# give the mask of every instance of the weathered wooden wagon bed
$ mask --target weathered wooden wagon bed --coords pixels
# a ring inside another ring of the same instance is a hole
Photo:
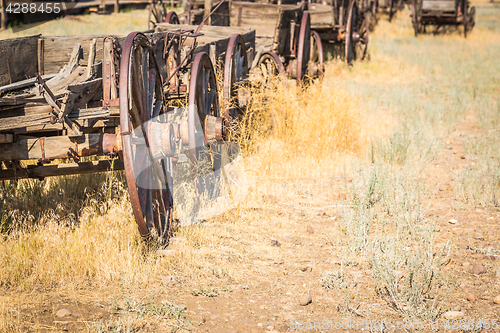
[[[212,171],[223,166],[220,158],[213,153],[217,143],[229,140],[229,129],[233,120],[229,111],[222,114],[218,100],[216,76],[210,56],[213,52],[210,45],[216,45],[216,56],[223,53],[222,47],[231,45],[232,39],[254,48],[254,32],[247,29],[232,29],[240,34],[221,36],[202,36],[198,31],[166,30],[146,33],[132,33],[127,36],[36,36],[0,41],[0,61],[7,64],[0,72],[0,180],[44,177],[125,169],[130,197],[135,218],[142,236],[147,237],[154,233],[166,242],[170,233],[173,200],[171,187],[172,164],[186,162],[192,173],[197,190],[207,189],[207,182],[215,183],[220,179],[208,172],[196,169],[200,164]],[[188,108],[178,108],[186,98],[188,102]],[[57,164],[61,159],[72,160],[72,163]],[[100,159],[82,160],[90,156],[101,156]],[[233,76],[230,86],[234,88],[237,83]],[[224,61],[237,61],[231,56]],[[186,115],[175,118],[171,114]]]

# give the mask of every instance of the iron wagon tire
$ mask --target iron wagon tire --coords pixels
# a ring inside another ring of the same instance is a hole
[[[163,106],[163,88],[157,64],[150,44],[146,36],[141,33],[135,32],[128,35],[124,41],[120,65],[119,90],[120,124],[125,172],[132,209],[141,236],[146,239],[150,239],[154,230],[161,244],[167,244],[169,239],[171,230],[173,201],[168,185],[167,176],[158,161],[154,161],[150,148],[150,138],[146,124],[154,119],[160,113]],[[163,186],[153,186],[153,179],[159,180],[163,178]],[[143,171],[137,175],[139,170]],[[142,167],[146,163],[146,168]],[[139,133],[139,137],[135,134]]]
[[[176,12],[174,11],[169,11],[166,16],[164,21],[165,23],[174,24],[180,24],[180,21]]]
[[[309,63],[310,53],[311,32],[310,25],[310,16],[308,11],[304,11],[302,16],[299,35],[297,51],[297,60],[296,79],[297,85],[300,85],[304,78],[307,72]]]
[[[225,120],[225,126],[233,130],[237,127],[237,123],[241,112],[241,104],[239,98],[239,90],[243,82],[247,80],[249,72],[248,64],[249,64],[245,43],[243,37],[239,34],[233,34],[230,39],[226,52],[224,67],[223,92],[223,97],[224,109],[223,116]]]

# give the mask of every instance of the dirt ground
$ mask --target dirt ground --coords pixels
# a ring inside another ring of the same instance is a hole
[[[68,284],[62,286],[37,288],[31,292],[8,289],[0,292],[0,317],[6,331],[33,332],[186,332],[288,332],[301,331],[316,332],[335,331],[350,332],[361,331],[384,332],[417,331],[475,331],[500,332],[500,276],[500,212],[497,207],[465,204],[459,200],[458,174],[473,164],[465,147],[465,140],[485,137],[489,132],[480,126],[474,113],[470,112],[456,123],[453,129],[445,133],[436,155],[431,161],[420,166],[418,181],[427,189],[422,218],[435,221],[434,238],[437,247],[451,242],[451,253],[440,266],[453,287],[447,295],[440,298],[440,315],[434,320],[408,319],[377,292],[380,282],[373,278],[373,268],[366,259],[351,264],[343,260],[340,245],[335,239],[342,236],[337,230],[343,213],[345,194],[343,188],[355,180],[356,175],[344,176],[342,168],[329,172],[328,177],[305,176],[301,179],[278,179],[282,192],[270,189],[267,194],[259,194],[260,204],[247,203],[231,213],[235,221],[210,220],[196,227],[197,244],[187,231],[178,231],[166,252],[159,253],[165,261],[178,262],[189,258],[194,269],[173,271],[171,275],[156,274],[151,281],[130,281],[124,276],[122,283],[94,286],[90,280],[87,286]],[[324,287],[325,272],[340,269],[350,282],[350,289],[344,290]],[[459,311],[457,319],[442,317],[448,311]],[[201,249],[205,261],[196,261]],[[213,262],[215,266],[201,267],[206,262]],[[422,302],[432,299],[429,295]],[[476,326],[480,319],[483,325]]]
[[[21,331],[39,332],[50,331],[67,331],[74,332],[99,329],[95,322],[114,322],[104,327],[110,331],[165,331],[190,329],[195,332],[263,332],[267,331],[292,332],[296,330],[320,331],[359,331],[371,328],[375,332],[382,321],[396,325],[404,320],[374,293],[375,286],[368,266],[347,267],[346,271],[355,279],[359,292],[354,303],[347,309],[342,309],[337,297],[332,292],[321,287],[321,273],[339,261],[332,260],[332,245],[325,232],[338,217],[338,213],[329,200],[324,202],[299,197],[296,201],[307,202],[307,210],[300,206],[285,207],[281,202],[272,203],[266,211],[259,214],[261,218],[280,218],[284,213],[293,223],[282,224],[281,231],[271,236],[280,242],[278,249],[264,257],[250,259],[247,277],[227,280],[227,291],[219,290],[216,296],[194,296],[191,287],[180,277],[166,275],[162,291],[177,303],[186,306],[186,318],[159,330],[158,318],[150,314],[140,314],[140,310],[115,309],[116,301],[123,306],[127,300],[127,295],[143,295],[145,286],[137,286],[138,290],[125,292],[114,301],[108,296],[102,296],[94,291],[78,290],[23,294],[11,293],[2,297],[4,305],[16,304],[14,315]],[[454,189],[455,173],[469,163],[464,154],[463,136],[480,134],[471,120],[466,120],[446,139],[447,143],[433,162],[425,167],[425,185],[432,192],[429,199],[433,204],[427,215],[436,221],[436,243],[442,243],[452,240],[456,248],[445,267],[456,280],[456,290],[446,301],[446,308],[464,311],[467,319],[499,319],[500,305],[492,302],[500,293],[499,255],[482,254],[480,249],[499,248],[500,230],[498,209],[455,210],[452,206],[456,196]],[[465,331],[458,326],[446,328],[444,318],[436,322],[406,322],[406,328],[418,328],[421,323],[426,331],[434,327],[442,331]],[[240,242],[259,242],[262,247],[273,248],[270,239],[249,239]],[[305,306],[300,306],[300,296],[311,295],[313,302]],[[59,318],[57,314],[62,309],[68,309],[72,314]],[[482,265],[486,271],[475,275],[474,265]],[[168,249],[182,250],[182,243],[172,245]],[[403,326],[383,331],[405,331]],[[117,293],[110,290],[102,290],[102,295]],[[334,325],[346,324],[342,329]],[[135,316],[143,319],[138,322]],[[128,316],[121,317],[126,311]]]

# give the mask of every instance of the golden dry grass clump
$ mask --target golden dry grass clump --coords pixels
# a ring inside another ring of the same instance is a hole
[[[325,164],[334,163],[339,154],[358,155],[364,146],[364,137],[362,133],[362,115],[358,97],[340,87],[340,82],[332,74],[340,64],[334,62],[327,65],[326,78],[322,81],[317,81],[303,90],[297,89],[291,80],[288,85],[278,85],[274,90],[255,88],[252,92],[252,98],[249,109],[242,123],[241,145],[249,158],[252,169],[256,170],[262,177],[267,176],[281,174],[285,171],[290,175],[307,170],[311,171],[321,164],[321,168],[325,170]]]

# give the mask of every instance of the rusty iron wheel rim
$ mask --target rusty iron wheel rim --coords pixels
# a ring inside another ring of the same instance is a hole
[[[277,54],[271,51],[267,52],[264,52],[259,59],[257,66],[261,71],[261,72],[265,69],[271,69],[274,71],[267,76],[263,72],[263,76],[265,79],[264,85],[269,85],[274,76],[279,76],[281,80],[286,87],[287,83],[287,75],[284,67],[282,62]]]
[[[306,75],[309,62],[310,52],[311,33],[310,26],[310,16],[308,11],[304,11],[302,16],[298,44],[298,49],[296,79],[297,85],[300,85],[305,75]]]
[[[140,233],[143,238],[150,238],[154,227],[161,243],[166,244],[170,235],[172,220],[172,197],[168,188],[167,176],[161,168],[161,174],[157,173],[160,177],[164,177],[165,189],[149,189],[140,187],[137,183],[137,178],[133,167],[147,159],[151,162],[152,167],[145,170],[139,177],[146,177],[148,182],[151,172],[158,171],[159,166],[153,161],[149,147],[149,139],[147,130],[144,124],[161,113],[163,105],[163,98],[161,77],[147,37],[143,33],[134,32],[127,36],[123,45],[120,66],[119,89],[120,111],[120,126],[122,138],[123,160],[130,199],[135,219]],[[133,144],[133,130],[140,127],[144,138],[145,149],[137,150],[137,144]],[[137,157],[140,151],[141,157]]]
[[[345,46],[345,54],[346,62],[350,65],[352,65],[352,61],[355,60],[355,53],[353,47],[353,43],[352,36],[354,28],[356,18],[354,13],[355,9],[355,1],[353,0],[350,2],[348,18],[346,27]]]
[[[312,43],[311,44],[317,46],[311,48],[311,54],[310,58],[312,62],[313,62],[316,69],[315,77],[322,78],[324,77],[324,62],[322,42],[320,36],[315,30],[311,31],[311,39]],[[317,54],[317,59],[316,57]]]
[[[227,127],[234,128],[236,124],[234,123],[238,118],[239,106],[238,93],[239,85],[248,78],[248,58],[245,43],[243,37],[239,34],[233,34],[230,39],[226,52],[224,68],[223,93],[224,110],[223,115]]]
[[[164,21],[165,23],[174,24],[180,24],[180,21],[176,12],[172,11],[169,11],[166,16]]]

